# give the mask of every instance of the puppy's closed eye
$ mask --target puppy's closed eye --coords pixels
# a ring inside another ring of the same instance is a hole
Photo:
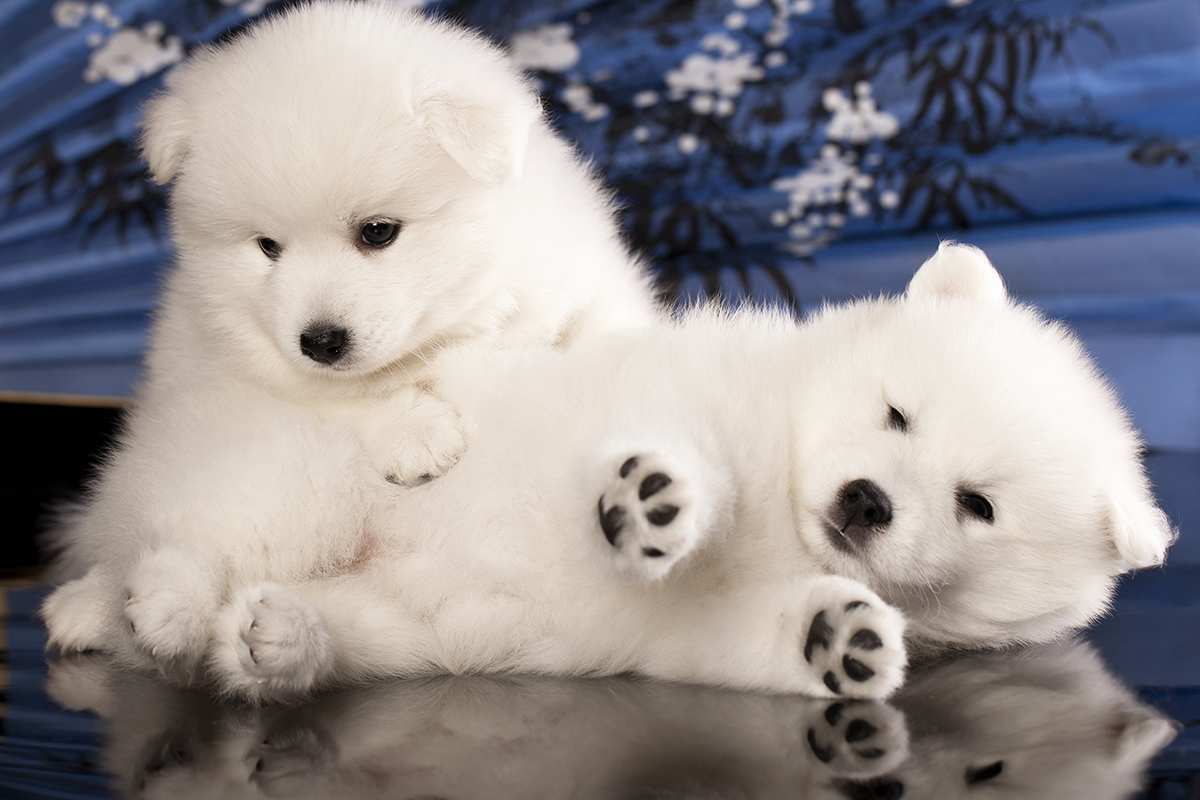
[[[900,410],[893,406],[889,405],[888,408],[887,427],[900,432],[907,432],[908,428],[908,420]]]

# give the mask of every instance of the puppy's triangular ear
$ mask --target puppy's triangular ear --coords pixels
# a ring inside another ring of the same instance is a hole
[[[907,297],[953,297],[991,303],[1003,302],[1007,295],[1002,279],[983,251],[975,247],[951,242],[943,242],[935,254],[920,267],[908,285]]]
[[[183,100],[168,91],[154,97],[145,105],[141,143],[144,157],[148,164],[151,176],[156,183],[167,184],[178,175],[188,150],[191,133],[191,122],[187,107]]]
[[[486,185],[496,185],[521,176],[530,132],[540,113],[538,102],[531,92],[523,87],[518,96],[492,100],[472,99],[438,95],[426,99],[420,103],[419,114],[429,135],[472,178]]]
[[[1144,765],[1177,736],[1180,726],[1171,720],[1147,708],[1138,707],[1124,714],[1119,722],[1115,755],[1120,762],[1130,765]]]
[[[1161,565],[1170,546],[1175,541],[1177,534],[1166,515],[1154,502],[1146,486],[1134,492],[1122,491],[1110,497],[1106,523],[1108,533],[1123,567],[1129,570]]]

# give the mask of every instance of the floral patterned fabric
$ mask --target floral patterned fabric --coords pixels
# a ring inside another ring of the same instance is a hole
[[[506,43],[536,80],[556,125],[596,162],[623,202],[623,224],[673,297],[770,298],[802,308],[828,298],[898,288],[939,238],[958,237],[985,245],[1016,291],[1078,326],[1134,405],[1165,390],[1194,398],[1159,422],[1143,411],[1152,440],[1200,447],[1200,369],[1186,366],[1200,355],[1200,241],[1195,214],[1200,195],[1200,6],[1190,0],[448,0],[426,8],[478,27]],[[125,393],[133,380],[159,273],[169,259],[162,190],[148,183],[135,146],[139,105],[188,52],[284,5],[266,0],[7,0],[0,13],[0,257],[0,389]],[[1155,335],[1152,361],[1133,337]]]

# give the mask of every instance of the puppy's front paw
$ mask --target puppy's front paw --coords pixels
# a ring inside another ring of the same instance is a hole
[[[143,555],[132,570],[125,586],[124,615],[136,646],[163,672],[190,679],[207,646],[211,619],[218,603],[216,579],[207,569],[198,566],[196,560],[183,550],[164,548]]]
[[[460,460],[468,447],[461,419],[452,406],[429,395],[424,395],[420,400],[379,434],[378,440],[370,445],[376,453],[377,465],[388,482],[407,487],[419,486],[444,475]]]
[[[598,501],[597,513],[600,530],[613,549],[618,567],[636,577],[653,580],[662,578],[700,542],[702,536],[701,523],[706,517],[704,503],[694,495],[696,481],[688,470],[656,454],[640,454],[627,457],[621,462]]]
[[[857,780],[868,779],[891,771],[906,759],[909,752],[907,727],[903,714],[885,703],[865,701],[836,701],[827,705],[821,715],[813,719],[806,732],[806,742],[813,757],[836,776]]]
[[[231,694],[253,701],[284,699],[308,692],[333,669],[333,643],[323,620],[304,600],[285,588],[274,584],[259,584],[239,591],[222,611],[218,620],[212,667],[222,689]]]
[[[863,585],[848,579],[828,577],[819,579],[812,588],[808,609],[812,615],[801,643],[804,663],[830,695],[873,699],[884,699],[902,684],[907,660],[903,637],[905,625],[902,615]]]

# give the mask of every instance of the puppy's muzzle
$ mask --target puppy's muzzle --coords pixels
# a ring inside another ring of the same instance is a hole
[[[884,532],[892,520],[892,505],[889,497],[877,484],[867,479],[857,479],[844,485],[839,491],[830,515],[833,529],[829,533],[834,545],[840,549],[849,551],[867,545],[873,537]]]
[[[348,330],[328,323],[316,323],[306,328],[300,335],[299,340],[300,350],[305,356],[318,363],[330,365],[342,359],[350,349],[350,335]]]

